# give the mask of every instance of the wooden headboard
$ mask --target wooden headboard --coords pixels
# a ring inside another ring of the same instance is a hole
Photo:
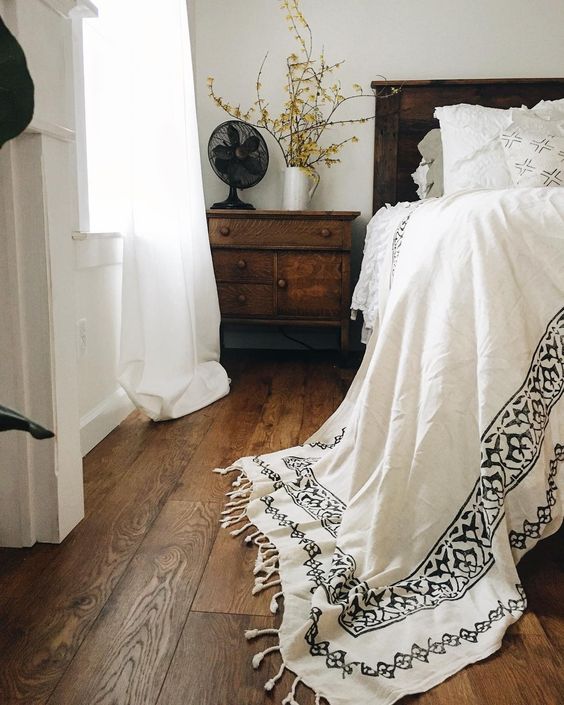
[[[460,103],[480,104],[489,107],[504,108],[526,106],[531,107],[542,99],[551,100],[564,98],[564,78],[525,79],[487,79],[388,81],[373,81],[371,87],[377,91],[388,90],[395,87],[402,89],[393,96],[376,98],[375,141],[373,199],[373,212],[386,203],[417,200],[416,187],[411,177],[421,159],[417,145],[429,130],[439,126],[433,115],[435,107]]]

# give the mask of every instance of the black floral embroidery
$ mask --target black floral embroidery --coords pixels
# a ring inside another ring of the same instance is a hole
[[[320,520],[321,525],[335,538],[346,505],[329,490],[318,482],[313,473],[312,467],[319,459],[311,458],[302,458],[294,456],[283,457],[284,464],[296,473],[296,481],[284,483],[284,488],[293,501],[313,517]]]
[[[551,410],[564,394],[564,308],[549,324],[536,350],[524,383],[493,420],[482,436],[481,465],[480,475],[467,501],[425,559],[411,575],[391,585],[374,588],[354,577],[349,565],[344,566],[341,556],[336,556],[328,575],[329,580],[325,588],[329,601],[343,607],[339,622],[349,634],[356,636],[401,620],[418,611],[433,608],[445,600],[458,600],[491,569],[494,563],[492,544],[494,535],[502,519],[505,495],[512,490],[526,477],[538,459]]]
[[[290,537],[298,541],[307,555],[305,564],[312,592],[321,587],[332,603],[344,607],[339,622],[346,631],[355,636],[395,623],[420,610],[433,608],[445,600],[459,599],[477,582],[484,577],[493,564],[492,539],[502,519],[505,495],[524,479],[538,460],[551,410],[564,393],[564,308],[549,324],[536,350],[524,383],[494,419],[482,437],[481,475],[467,501],[426,558],[409,577],[388,587],[372,588],[355,578],[356,566],[353,558],[336,548],[329,571],[324,570],[319,546],[305,535],[297,523],[275,507],[273,496],[261,497],[265,510],[279,525],[290,528]],[[373,667],[363,662],[347,661],[347,654],[341,649],[331,651],[330,641],[317,641],[322,610],[314,607],[311,612],[312,623],[305,636],[312,655],[325,657],[326,667],[340,669],[344,678],[357,668],[364,676],[394,678],[397,669],[411,669],[415,661],[427,663],[431,655],[444,654],[465,642],[474,643],[506,615],[522,613],[527,605],[522,586],[516,585],[517,597],[497,606],[488,612],[487,618],[457,632],[444,634],[439,641],[429,638],[425,645],[414,644],[409,653],[397,652],[390,664],[382,661]],[[550,467],[546,506],[538,509],[538,524],[551,521],[556,489],[555,480],[557,465],[564,457],[564,446],[558,445]],[[311,495],[317,482],[307,465],[303,465],[309,481],[294,492],[293,500],[301,506],[306,502],[305,493]],[[523,532],[511,532],[512,544],[519,548],[529,538],[537,538],[536,522],[524,522]],[[263,473],[272,480],[276,488],[289,486],[260,458],[254,458]],[[297,470],[296,457],[291,457],[286,465]]]
[[[556,480],[559,464],[564,461],[564,445],[556,444],[554,452],[554,458],[550,460],[548,477],[547,477],[546,504],[537,508],[537,521],[524,520],[522,531],[510,530],[509,537],[511,547],[516,549],[523,550],[531,547],[527,544],[532,540],[537,541],[541,538],[543,531],[543,526],[547,525],[553,520],[552,509],[556,503],[556,495],[558,491]]]
[[[509,599],[505,605],[499,600],[497,606],[488,612],[487,619],[475,623],[473,629],[461,628],[456,634],[446,633],[438,640],[428,639],[425,647],[414,642],[409,653],[397,652],[391,663],[380,661],[373,667],[361,661],[347,661],[347,652],[341,649],[332,651],[328,641],[316,641],[319,634],[319,622],[323,612],[315,606],[310,613],[311,625],[305,635],[306,642],[309,646],[309,653],[315,657],[324,657],[327,668],[335,668],[340,669],[344,679],[356,670],[366,677],[383,677],[389,679],[395,678],[397,669],[406,670],[413,668],[414,662],[429,663],[431,656],[445,654],[452,648],[457,648],[465,642],[477,643],[479,635],[489,631],[495,623],[501,620],[507,615],[522,614],[526,607],[526,599],[524,591],[521,585],[517,584],[515,588],[518,596],[514,599]]]
[[[537,462],[551,410],[564,393],[564,308],[549,324],[536,350],[524,383],[493,420],[482,436],[482,457],[480,477],[467,501],[425,559],[411,575],[391,585],[374,588],[355,577],[356,567],[353,559],[340,551],[335,551],[330,569],[321,584],[331,603],[341,605],[340,625],[354,637],[402,620],[423,609],[432,609],[445,600],[458,600],[491,569],[494,563],[492,540],[502,518],[505,495],[519,484]],[[290,490],[293,501],[300,505],[314,507],[325,492],[311,473],[303,487]],[[344,507],[335,502],[331,509],[331,528],[337,527]],[[286,486],[263,461],[261,470],[275,481],[275,486]],[[315,579],[319,566],[315,565]],[[296,465],[296,457],[290,461]]]
[[[397,264],[407,225],[412,215],[423,202],[422,200],[420,203],[416,203],[405,218],[402,220],[394,233],[392,241],[392,250],[391,254],[392,260],[390,274],[390,286],[394,277]]]
[[[346,428],[342,428],[340,433],[336,435],[332,443],[327,444],[320,442],[316,442],[305,444],[313,448],[318,448],[322,450],[332,449],[338,445],[342,440],[345,434]]]

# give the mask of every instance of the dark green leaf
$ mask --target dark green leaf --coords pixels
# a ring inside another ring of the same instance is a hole
[[[41,426],[18,412],[6,407],[0,405],[0,431],[15,430],[21,430],[29,432],[34,438],[41,439],[50,438],[54,436],[53,432]]]
[[[32,120],[34,108],[34,87],[23,51],[16,39],[10,32],[0,17],[0,147],[6,142],[21,133]]]

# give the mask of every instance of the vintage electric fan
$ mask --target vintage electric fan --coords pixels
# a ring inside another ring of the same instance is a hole
[[[229,186],[229,195],[225,201],[214,203],[211,209],[254,209],[253,205],[241,201],[236,189],[246,189],[259,183],[264,176],[268,167],[269,159],[267,146],[262,136],[253,126],[241,121],[232,120],[223,123],[214,129],[208,142],[208,156],[212,167],[217,176]]]

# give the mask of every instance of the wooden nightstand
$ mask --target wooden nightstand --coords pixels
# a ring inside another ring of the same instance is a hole
[[[346,357],[349,347],[350,289],[350,259],[352,222],[360,212],[338,211],[211,210],[207,212],[209,234],[218,289],[222,322],[242,324],[324,326],[340,328],[341,356]]]

